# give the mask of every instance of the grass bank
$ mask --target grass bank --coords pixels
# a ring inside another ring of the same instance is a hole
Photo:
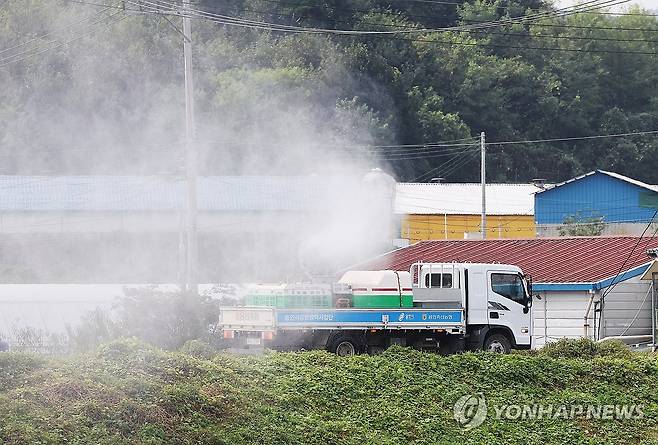
[[[571,344],[539,354],[515,354],[504,356],[480,353],[444,357],[401,348],[392,348],[381,355],[341,358],[324,352],[274,353],[252,358],[221,353],[212,357],[204,348],[189,348],[187,352],[166,352],[136,341],[123,340],[100,347],[96,352],[62,359],[47,359],[17,354],[0,354],[0,443],[5,444],[313,444],[591,444],[658,443],[658,363],[655,356],[630,353],[617,348],[599,349],[583,344]],[[612,420],[550,418],[518,420],[495,419],[493,405],[524,404],[643,405],[643,418]],[[453,405],[463,394],[483,393],[490,411],[482,425],[466,432],[453,418]]]

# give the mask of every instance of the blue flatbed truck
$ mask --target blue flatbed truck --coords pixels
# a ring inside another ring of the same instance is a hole
[[[293,308],[269,306],[234,306],[221,308],[219,325],[225,339],[236,347],[269,347],[275,349],[311,349],[324,348],[341,355],[351,355],[364,352],[376,353],[393,344],[403,345],[449,353],[469,349],[483,349],[499,352],[509,352],[511,348],[528,349],[531,343],[531,284],[518,267],[512,265],[457,263],[415,263],[409,272],[396,272],[398,287],[377,288],[364,283],[363,276],[370,280],[378,272],[390,275],[391,271],[357,272],[351,275],[353,283],[342,282],[342,288],[335,299],[339,307],[325,308]],[[413,306],[389,308],[357,308],[349,306],[353,300],[345,297],[356,293],[367,301],[368,292],[379,297],[384,288],[391,294],[398,293],[400,302],[404,301],[404,293],[409,289],[413,297]]]

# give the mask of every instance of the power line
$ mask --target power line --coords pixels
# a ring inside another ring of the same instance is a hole
[[[437,142],[433,142],[418,144],[389,145],[372,145],[369,147],[378,148],[387,148],[408,147],[412,148],[437,147],[444,147],[458,145],[473,145],[470,143],[458,144],[452,144],[458,142],[465,141],[472,141],[478,138],[474,136],[469,137],[465,138],[450,140]],[[453,145],[447,145],[451,144]]]
[[[535,39],[577,40],[594,41],[634,42],[653,43],[658,43],[658,40],[623,38],[564,35],[534,34],[528,34],[508,32],[496,32],[485,30],[475,29],[471,30],[454,31],[456,32],[488,36],[489,35],[514,36]],[[360,20],[359,23],[371,26],[381,26],[389,28],[406,29],[414,29],[413,25],[391,24]],[[287,14],[267,11],[261,11],[249,9],[238,9],[239,12],[253,13],[258,14],[280,17],[291,17]],[[321,20],[335,23],[352,23],[351,21],[345,20],[341,20],[327,17]],[[306,15],[301,15],[297,18],[314,19]],[[264,0],[268,2],[274,0]]]
[[[224,18],[220,19],[213,18],[217,14],[205,13],[192,16],[194,18],[208,20],[220,24],[240,26],[257,29],[301,33],[331,33],[344,36],[370,36],[374,38],[388,38],[384,35],[389,35],[413,32],[443,32],[447,31],[473,33],[487,33],[486,29],[490,29],[493,22],[481,22],[484,26],[479,28],[463,29],[465,27],[456,27],[432,29],[418,28],[409,28],[393,31],[332,30],[323,28],[309,28],[294,26],[280,25],[264,22],[256,22],[222,15],[236,21],[228,21]],[[651,51],[636,51],[605,49],[590,49],[536,46],[505,45],[489,43],[430,39],[392,38],[388,37],[389,40],[409,41],[451,46],[455,45],[542,51],[555,51],[581,53],[657,55],[658,53]],[[658,41],[641,39],[623,39],[570,36],[530,35],[507,33],[492,33],[488,34],[521,36],[531,38],[539,38],[569,40],[602,41],[635,42],[658,43]],[[148,6],[149,10],[145,13],[182,15],[172,9],[164,13],[154,10],[155,6]],[[513,24],[510,20],[498,25]],[[530,26],[542,26],[539,24],[530,22]],[[579,27],[586,29],[595,29],[592,27]],[[151,5],[156,5],[151,2],[145,2]],[[133,0],[131,3],[138,5]],[[634,28],[626,28],[630,31]],[[657,30],[645,30],[653,32]]]
[[[658,208],[654,213],[649,222],[635,244],[622,264],[619,269],[617,273],[614,277],[611,282],[611,286],[606,289],[601,296],[600,300],[603,301],[604,299],[614,288],[621,280],[615,282],[622,272],[624,267],[631,258],[635,250],[640,244],[644,235],[651,226],[651,225],[658,214]],[[655,236],[658,232],[658,228],[647,241],[647,243],[651,241]]]
[[[40,35],[29,40],[15,45],[11,47],[0,50],[0,54],[7,52],[40,40],[53,34],[73,27],[85,22],[98,16],[112,8],[106,6],[104,9],[96,13],[68,25],[48,32]]]
[[[383,154],[399,152],[408,153],[432,151],[443,148],[442,152],[447,152],[462,151],[464,147],[471,147],[473,142],[468,142],[460,143],[460,141],[472,141],[476,139],[474,136],[467,138],[419,144],[366,145],[319,144],[313,143],[313,146],[330,148],[353,149],[358,149],[371,152],[377,154]],[[281,147],[290,146],[292,142],[280,143],[268,143],[240,141],[217,141],[201,140],[201,142],[214,145],[254,146],[259,147],[265,146],[270,147]]]
[[[469,161],[475,158],[479,151],[473,149],[468,152],[462,153],[467,155],[460,160],[462,161],[458,161],[462,154],[457,155],[449,160],[441,164],[414,178],[412,182],[421,180],[425,180],[436,172],[445,167],[447,171],[442,171],[441,174],[448,175],[455,171],[455,169],[464,165]],[[477,145],[473,144],[473,148],[477,148]],[[452,166],[449,165],[452,163]]]
[[[506,45],[502,44],[482,43],[478,41],[473,42],[446,40],[415,38],[405,38],[376,35],[371,38],[413,42],[422,42],[426,43],[450,46],[454,45],[461,46],[470,46],[494,48],[519,49],[524,50],[551,51],[581,53],[624,54],[649,55],[658,55],[658,52],[642,51],[631,51],[619,50],[597,49],[563,48],[559,47],[533,46]]]
[[[531,140],[515,141],[493,142],[487,142],[486,145],[503,145],[524,144],[567,141],[599,139],[604,138],[623,137],[628,136],[643,135],[658,134],[658,130],[654,130],[652,131],[647,131],[623,133],[613,134],[599,135],[576,137],[561,138],[543,139]]]
[[[658,43],[658,40],[636,39],[609,38],[603,37],[589,37],[566,35],[527,34],[503,32],[494,32],[486,30],[464,30],[455,32],[476,34],[497,35],[526,37],[565,40],[609,41],[626,42],[635,42]],[[381,23],[369,21],[359,20],[359,23],[372,26],[382,26],[390,28],[407,29],[414,29],[414,27],[409,25],[401,25]],[[259,14],[280,17],[289,17],[288,14],[266,11],[261,11],[250,9],[238,9],[237,11],[242,12]],[[320,20],[327,21],[334,23],[353,23],[350,21],[326,17]],[[279,4],[288,2],[279,2],[275,0],[262,0],[273,3]],[[297,18],[314,19],[306,15],[301,15]],[[297,5],[308,6],[300,3],[291,3]],[[369,12],[364,10],[352,10],[358,11]]]
[[[555,28],[580,29],[589,30],[606,30],[629,31],[658,32],[658,29],[619,27],[591,26],[560,24],[532,23],[531,26]],[[334,6],[320,5],[310,5],[306,3],[302,3],[286,1],[272,0],[262,0],[260,1],[283,5],[292,5],[306,7],[310,7],[328,8],[335,11],[358,12],[368,14],[377,11],[373,10],[367,10],[352,8],[339,8]],[[403,13],[405,17],[425,19],[445,19],[445,17],[409,14],[405,10]],[[112,7],[122,9],[122,7],[79,0],[68,0],[76,3],[106,7]],[[463,22],[471,24],[477,24],[490,23],[486,21],[462,19]],[[584,12],[590,14],[606,14],[617,15],[613,13],[607,13],[592,10]],[[333,21],[332,19],[324,18],[323,20]],[[134,12],[143,12],[139,10],[131,10]]]
[[[277,0],[260,0],[266,2],[281,5],[288,5],[304,7],[311,7],[336,11],[353,12],[368,14],[374,11],[365,9],[353,8],[337,7],[333,5],[322,4],[314,4]],[[614,12],[592,11],[588,11],[587,14],[618,16],[635,16],[658,17],[658,15],[649,13],[628,13]],[[443,17],[425,15],[411,14],[405,10],[400,8],[392,7],[397,11],[402,13],[407,17],[426,19],[443,19]],[[484,6],[493,6],[497,10],[501,10],[518,9],[518,5],[481,5]],[[437,4],[459,6],[471,6],[471,4],[467,3],[432,2]],[[526,10],[538,10],[541,8],[526,8]],[[402,2],[403,0],[392,0],[390,7],[394,1]]]
[[[262,0],[260,1],[282,5],[291,5],[305,7],[314,7],[331,9],[335,11],[354,12],[365,14],[369,14],[377,11],[352,8],[339,8],[334,6],[318,5],[310,5],[306,3],[293,2],[289,1],[271,0]],[[587,29],[618,30],[641,31],[651,31],[658,32],[658,29],[653,30],[642,28],[597,27],[551,24],[542,24],[534,23],[530,26]],[[410,14],[406,11],[402,11],[405,17],[423,19],[432,19],[439,20],[447,18],[445,17]],[[488,23],[485,21],[461,19],[462,21],[471,24]],[[583,13],[594,14],[616,15],[616,14],[591,10]],[[326,17],[321,19],[336,22],[341,22],[348,23],[345,21],[340,21]],[[500,6],[496,8],[508,9],[508,7]],[[256,13],[265,13],[257,11],[249,11]]]
[[[0,59],[0,68],[1,68],[14,63],[20,62],[27,59],[67,45],[84,37],[90,35],[103,28],[107,27],[125,19],[127,16],[125,15],[115,20],[102,23],[105,21],[111,19],[121,13],[120,10],[92,23],[83,27],[83,29],[93,27],[99,24],[103,26],[93,29],[93,28],[66,41],[62,42],[55,40],[46,43],[46,46],[39,46],[19,53],[13,54],[7,57]],[[53,46],[47,46],[57,42],[57,45]]]
[[[125,0],[132,5],[149,8],[150,13],[160,13],[178,15],[189,15],[227,25],[275,31],[299,33],[319,33],[341,35],[391,35],[426,32],[434,32],[457,31],[461,29],[480,29],[500,26],[505,24],[522,23],[530,22],[549,17],[561,17],[600,8],[626,3],[631,0],[591,0],[570,8],[565,8],[502,20],[486,22],[476,25],[466,25],[432,29],[422,28],[403,30],[387,31],[334,29],[281,25],[273,23],[250,20],[231,16],[210,13],[206,11],[195,9],[187,9],[183,12],[177,9],[177,5],[163,0],[150,1],[146,0]],[[159,8],[165,8],[164,12]]]
[[[387,151],[376,153],[374,148],[399,149],[387,154],[391,154],[395,159],[395,155],[405,156],[405,159],[421,159],[426,157],[445,156],[440,153],[462,152],[462,149],[454,148],[450,149],[449,147],[467,147],[463,152],[469,151],[468,148],[473,147],[473,143],[449,143],[453,141],[440,142],[421,144],[395,145],[377,145],[369,146],[349,145],[345,146],[341,145],[323,144],[320,146],[339,148],[357,148],[370,149],[373,153],[386,157]],[[587,136],[575,137],[538,139],[532,140],[513,141],[487,142],[486,146],[496,146],[526,144],[553,142],[560,142],[609,138],[632,136],[652,135],[658,134],[658,130],[646,131]],[[254,142],[250,143],[241,142],[237,145],[253,145],[262,146],[263,144]],[[432,153],[432,149],[438,148],[443,148],[447,149],[437,153]],[[282,146],[286,144],[266,144],[269,146]],[[454,140],[457,142],[463,140],[476,139],[472,138]],[[223,144],[231,144],[231,142],[215,142]],[[424,157],[424,151],[430,151]]]
[[[383,155],[377,158],[383,160],[394,161],[428,159],[443,157],[448,156],[455,153],[444,153],[441,152],[437,153],[430,153],[426,154],[420,153],[414,153],[404,154],[406,153],[393,154],[390,156]],[[458,155],[474,152],[474,148],[470,147],[456,153]]]
[[[395,1],[402,2],[406,1],[410,2],[427,3],[432,4],[451,5],[462,6],[466,3],[461,3],[449,2],[434,0],[392,0]]]
[[[196,15],[192,17],[208,20],[220,24],[240,26],[249,28],[300,33],[330,33],[343,36],[369,36],[375,38],[388,38],[394,40],[423,42],[435,44],[490,47],[529,50],[558,51],[584,53],[636,54],[641,55],[657,55],[658,53],[650,51],[633,51],[602,49],[588,49],[533,46],[504,45],[478,42],[461,42],[431,39],[386,37],[392,35],[414,32],[443,32],[447,31],[460,32],[470,32],[469,28],[464,31],[463,27],[454,27],[434,29],[417,28],[392,31],[368,31],[346,30],[329,30],[325,28],[308,28],[295,26],[277,25],[265,22],[253,22],[259,25],[246,22],[242,18],[240,23],[212,18],[215,14],[206,13],[201,15]],[[496,22],[484,22],[480,29],[488,29],[494,26]],[[498,26],[512,24],[511,20],[506,22],[498,22]],[[474,30],[479,28],[468,25]],[[622,3],[629,0],[621,0]],[[583,12],[577,11],[572,13]]]

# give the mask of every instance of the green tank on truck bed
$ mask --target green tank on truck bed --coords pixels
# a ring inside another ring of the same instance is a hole
[[[262,284],[252,285],[248,288],[244,301],[245,306],[282,308],[286,309],[295,308],[304,309],[325,308],[346,308],[344,307],[375,309],[400,308],[413,308],[413,296],[409,274],[387,271],[352,271],[345,273],[339,282],[334,285],[322,284]]]
[[[246,306],[285,308],[333,308],[333,302],[332,287],[328,285],[286,284],[276,284],[272,285],[253,285],[248,288],[245,297],[244,302]]]

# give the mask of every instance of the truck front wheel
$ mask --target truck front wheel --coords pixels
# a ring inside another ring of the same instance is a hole
[[[508,338],[502,334],[496,333],[488,336],[485,340],[483,346],[484,351],[499,353],[508,354],[511,350],[511,344]]]
[[[352,356],[358,354],[360,351],[360,346],[358,342],[352,337],[348,335],[339,335],[331,340],[329,346],[329,351],[334,353],[339,356]]]

